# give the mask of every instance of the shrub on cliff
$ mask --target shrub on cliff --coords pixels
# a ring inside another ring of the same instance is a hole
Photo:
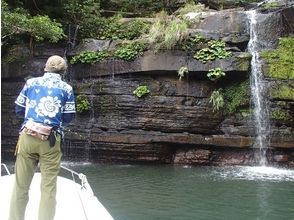
[[[42,41],[46,39],[52,42],[57,42],[65,36],[61,27],[63,25],[52,20],[47,16],[43,16],[39,15],[35,16],[31,16],[26,10],[19,8],[12,10],[9,9],[8,5],[5,1],[1,1],[1,21],[2,29],[1,36],[2,44],[6,44],[9,40],[17,38],[19,36],[29,36],[30,42],[31,47],[33,40]]]
[[[188,34],[188,27],[187,22],[179,19],[174,19],[168,16],[166,12],[162,11],[164,12],[159,13],[156,18],[156,22],[152,25],[149,32],[147,36],[149,44],[153,46],[155,50],[164,49],[171,49],[175,48],[175,46],[183,41]]]
[[[165,6],[167,5],[164,3],[168,1],[148,0],[101,0],[101,4],[102,12],[105,14],[111,15],[111,14],[119,12],[123,14],[124,16],[129,17],[140,17],[149,16],[164,9]]]

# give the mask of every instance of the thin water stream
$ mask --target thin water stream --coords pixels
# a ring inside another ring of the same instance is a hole
[[[248,16],[250,23],[250,40],[248,44],[248,51],[252,54],[251,67],[251,78],[250,83],[251,89],[251,93],[253,104],[253,116],[255,128],[256,138],[255,136],[254,147],[259,149],[259,153],[257,154],[255,159],[258,161],[259,165],[267,165],[266,152],[269,146],[270,142],[270,131],[269,114],[268,105],[265,99],[266,90],[266,86],[265,82],[263,78],[261,61],[259,53],[262,48],[262,35],[258,32],[261,30],[260,26],[257,21],[259,16],[256,10],[248,11]]]

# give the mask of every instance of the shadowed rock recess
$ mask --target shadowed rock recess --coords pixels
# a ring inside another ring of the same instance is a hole
[[[243,9],[204,13],[202,21],[192,32],[200,33],[208,39],[220,39],[226,42],[228,49],[232,51],[232,57],[204,63],[179,50],[174,50],[159,52],[146,51],[133,61],[126,61],[110,58],[94,64],[75,64],[70,66],[66,79],[74,88],[76,96],[82,95],[89,100],[90,110],[77,114],[75,119],[65,131],[65,140],[63,146],[64,160],[125,163],[161,163],[203,165],[255,165],[254,152],[260,149],[253,149],[254,133],[254,123],[251,116],[249,79],[251,55],[246,51],[250,33],[247,16]],[[11,158],[14,152],[21,120],[14,115],[14,101],[28,76],[39,76],[43,74],[43,68],[47,58],[54,54],[63,56],[66,45],[53,44],[36,45],[32,57],[25,45],[16,45],[6,52],[2,60],[2,103],[2,125],[2,157]],[[293,113],[294,109],[293,78],[283,79],[267,77],[270,86],[286,85],[289,90],[286,98],[280,97],[278,91],[271,91],[268,97],[273,114],[271,121],[271,143],[267,155],[271,164],[294,166],[294,148]],[[274,51],[278,46],[279,37],[293,36],[293,8],[270,12],[265,12],[268,26],[264,25],[268,33],[272,33],[273,46],[269,49]],[[85,39],[78,46],[68,53],[68,61],[73,56],[84,51],[98,51],[113,47],[114,42]],[[214,112],[210,99],[212,92],[220,88],[224,91],[225,107]],[[220,81],[210,81],[206,75],[209,69],[219,67],[227,74]],[[140,99],[132,92],[140,85],[146,85],[150,92]],[[187,65],[189,72],[180,81],[177,71]],[[270,62],[264,62],[264,71],[270,71]]]

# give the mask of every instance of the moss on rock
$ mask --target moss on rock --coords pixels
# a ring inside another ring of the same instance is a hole
[[[270,78],[285,79],[289,79],[293,80],[294,78],[294,37],[287,37],[285,38],[281,38],[278,45],[277,49],[273,50],[266,50],[261,53],[262,58],[264,59],[267,64],[268,69],[266,73]]]
[[[272,111],[270,115],[270,118],[276,120],[289,121],[293,121],[293,117],[291,115],[289,111],[280,109],[276,109]]]
[[[228,115],[229,114],[235,113],[240,106],[248,104],[250,99],[248,91],[249,91],[249,81],[247,78],[247,80],[239,82],[236,82],[232,84],[225,87],[224,89],[225,107],[225,111]]]
[[[270,90],[270,94],[273,99],[284,100],[290,100],[290,101],[294,100],[294,85],[288,84],[280,84],[279,86],[275,87]]]

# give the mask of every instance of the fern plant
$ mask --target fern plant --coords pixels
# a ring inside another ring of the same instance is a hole
[[[189,71],[187,66],[182,66],[178,71],[179,80],[181,80],[184,76],[185,72],[187,74]]]
[[[213,111],[213,112],[218,111],[222,108],[224,107],[224,98],[222,92],[222,90],[220,89],[218,90],[213,91],[210,97],[209,103],[212,103]]]
[[[215,69],[210,69],[207,74],[207,76],[210,80],[215,81],[226,75],[225,72],[223,72],[221,68],[213,68]]]
[[[128,61],[134,60],[134,59],[140,55],[142,55],[145,49],[146,49],[146,45],[144,43],[138,42],[130,42],[132,43],[123,44],[115,51],[113,55],[114,57]]]
[[[78,113],[83,113],[89,111],[91,107],[91,105],[89,101],[86,96],[82,95],[78,95],[76,99],[76,109]]]
[[[139,98],[140,98],[145,95],[149,93],[150,93],[150,92],[147,86],[143,85],[139,86],[133,91],[133,94],[137,96]]]
[[[225,47],[225,42],[222,41],[212,40],[208,42],[208,47],[206,48],[200,49],[202,50],[197,51],[193,57],[198,60],[202,61],[204,63],[215,60],[216,59],[223,59],[232,56],[232,54],[231,52],[226,50]]]
[[[197,50],[197,48],[203,44],[204,42],[205,44],[206,39],[200,34],[196,34],[190,37],[185,40],[182,46],[182,49],[188,53],[190,53],[194,54]]]
[[[92,51],[87,51],[73,57],[70,62],[72,64],[80,63],[87,64],[92,64],[103,60],[109,57],[110,55],[106,52],[100,51],[96,52]]]

